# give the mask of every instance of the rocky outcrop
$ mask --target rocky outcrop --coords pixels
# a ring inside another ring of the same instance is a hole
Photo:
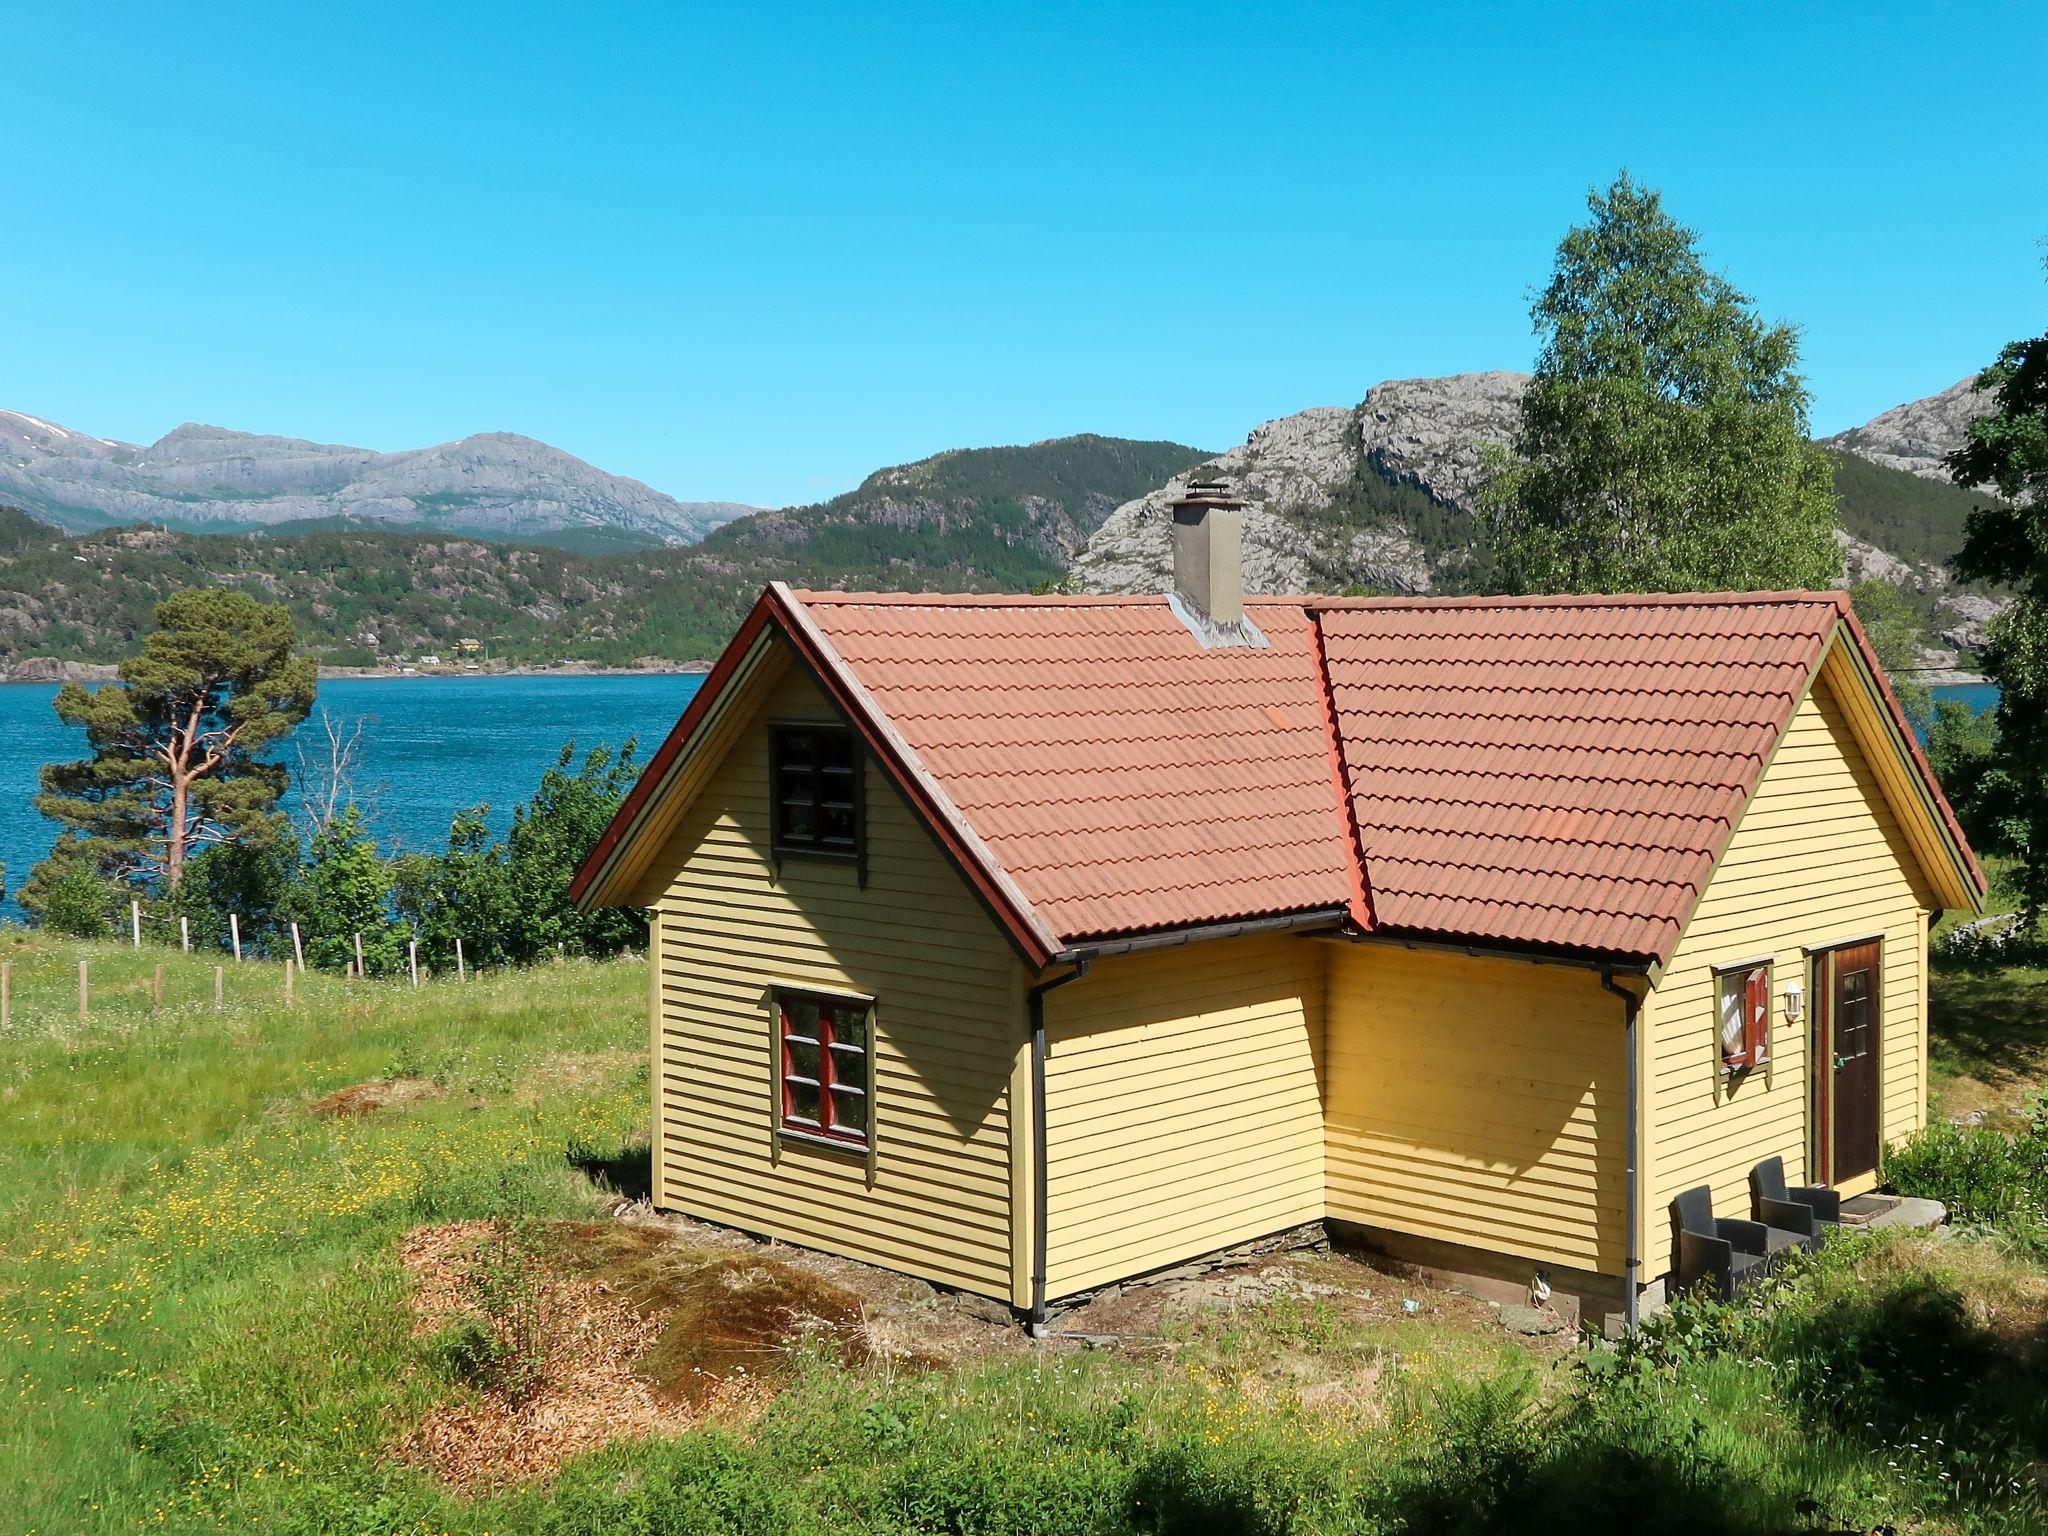
[[[1427,593],[1470,554],[1468,549],[1435,548],[1376,488],[1406,490],[1431,505],[1471,514],[1487,446],[1510,442],[1528,376],[1510,371],[1382,382],[1356,408],[1321,407],[1265,423],[1243,445],[1178,476],[1159,489],[1117,508],[1073,564],[1069,583],[1080,592],[1164,591],[1171,582],[1167,508],[1192,479],[1223,478],[1246,500],[1244,570],[1246,591],[1272,593],[1357,589]]]
[[[567,533],[620,536],[647,544],[684,544],[753,509],[733,503],[678,501],[634,480],[606,473],[548,444],[514,434],[489,432],[433,447],[390,453],[186,424],[146,446],[101,439],[25,414],[0,410],[0,504],[19,506],[73,532],[117,522],[153,522],[198,532],[334,519],[401,525],[508,539],[545,539]]]
[[[119,676],[115,665],[79,662],[44,656],[22,658],[11,665],[0,680],[16,683],[104,682],[114,680]]]
[[[1350,587],[1423,594],[1459,580],[1461,550],[1433,546],[1371,486],[1391,487],[1425,499],[1425,505],[1472,519],[1488,450],[1511,445],[1530,376],[1513,371],[1382,382],[1355,409],[1319,408],[1264,424],[1242,445],[1117,508],[1072,564],[1068,585],[1083,592],[1162,592],[1170,585],[1169,507],[1191,479],[1222,478],[1247,499],[1244,579],[1249,592],[1337,591]],[[1966,381],[1941,395],[1887,413],[1861,429],[1829,439],[1829,446],[1929,478],[1940,478],[1939,459],[1962,440],[1964,426],[1984,405]],[[1884,580],[1932,597],[1940,642],[1953,651],[1977,651],[2003,603],[1981,592],[1957,587],[1940,561],[1909,560],[1845,531],[1837,534],[1844,554],[1840,586],[1868,579]],[[1466,522],[1465,537],[1478,538],[1477,523]]]
[[[1172,478],[1164,486],[1117,508],[1094,534],[1073,563],[1070,579],[1076,590],[1088,592],[1158,592],[1170,586],[1169,505],[1183,494],[1190,480],[1221,477],[1250,502],[1245,514],[1244,577],[1247,592],[1305,592],[1317,585],[1315,574],[1330,552],[1308,536],[1291,514],[1325,511],[1337,500],[1358,469],[1357,417],[1354,411],[1326,406],[1263,424],[1240,446]],[[1418,553],[1396,535],[1373,552],[1384,561],[1405,571],[1415,567]]]
[[[1856,455],[1878,465],[1946,483],[1949,479],[1945,457],[1965,443],[1969,422],[1992,409],[1991,395],[1976,388],[1974,375],[1937,394],[1887,410],[1860,427],[1849,429],[1825,440],[1826,446]]]
[[[1527,373],[1501,371],[1436,378],[1389,381],[1371,388],[1358,409],[1361,445],[1369,463],[1392,481],[1413,485],[1442,503],[1471,511],[1478,491],[1485,449],[1510,445],[1519,424],[1521,399],[1531,379]]]

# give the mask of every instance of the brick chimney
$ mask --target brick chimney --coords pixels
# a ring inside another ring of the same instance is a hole
[[[1242,570],[1243,510],[1247,503],[1234,495],[1224,481],[1191,481],[1182,495],[1171,504],[1174,593],[1195,619],[1219,633],[1237,630],[1244,622]]]

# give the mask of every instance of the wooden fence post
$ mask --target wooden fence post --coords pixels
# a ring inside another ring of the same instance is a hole
[[[139,948],[141,940],[139,903],[137,899],[131,899],[131,925],[132,947]]]
[[[217,964],[215,970],[215,1006],[218,1011],[223,1005],[224,975],[224,966]]]
[[[180,920],[181,949],[186,953],[190,953],[189,918],[181,915]]]
[[[161,1011],[163,1001],[164,979],[164,966],[160,961],[155,968],[153,988],[153,1010]]]
[[[419,974],[417,956],[417,940],[409,940],[409,965],[412,988],[417,989],[419,985]]]
[[[304,967],[303,952],[298,924],[294,921],[290,924],[294,958],[302,974]]]
[[[458,982],[466,981],[466,972],[462,942],[460,938],[454,940],[454,950],[458,971]]]
[[[89,1002],[88,962],[82,959],[79,963],[78,992],[79,1021],[82,1026],[87,1023]]]
[[[11,962],[0,961],[0,1036],[8,1032],[11,1004]]]
[[[354,948],[356,975],[359,980],[366,978],[366,971],[364,961],[362,938],[359,930],[354,935]]]
[[[231,940],[234,962],[239,965],[242,959],[238,914],[230,913],[230,926]]]

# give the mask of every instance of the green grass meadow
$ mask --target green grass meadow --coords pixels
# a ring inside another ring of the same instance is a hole
[[[393,1457],[393,1446],[432,1408],[478,1390],[414,1324],[397,1245],[422,1224],[491,1219],[544,1234],[551,1219],[600,1217],[609,1198],[574,1163],[618,1155],[645,1134],[645,962],[572,963],[421,987],[312,977],[290,1010],[276,965],[229,966],[216,1009],[213,959],[0,932],[12,990],[0,1094],[0,1532],[548,1533],[1101,1532],[1776,1532],[1853,1529],[2012,1532],[2046,1529],[2036,1477],[2048,1440],[2040,1404],[2044,1277],[1989,1237],[1871,1244],[1810,1266],[1765,1307],[1679,1314],[1634,1352],[1536,1351],[1498,1331],[1456,1331],[1423,1318],[1365,1322],[1323,1302],[1290,1302],[1198,1319],[1140,1348],[1071,1352],[1008,1346],[975,1363],[927,1370],[868,1369],[806,1347],[789,1362],[788,1387],[762,1410],[681,1433],[613,1442],[544,1479],[466,1496]],[[325,1119],[312,1106],[339,1089],[393,1077],[434,1085],[404,1109]],[[89,1018],[77,1019],[78,961],[94,980]]]

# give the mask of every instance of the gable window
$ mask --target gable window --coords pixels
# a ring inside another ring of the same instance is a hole
[[[870,1128],[870,1005],[858,1000],[778,991],[775,996],[779,1030],[782,1130],[865,1148]]]
[[[771,772],[774,798],[774,848],[780,853],[851,859],[860,857],[862,836],[860,753],[851,731],[838,727],[788,726],[773,727]]]
[[[1732,1073],[1764,1066],[1769,1060],[1770,963],[1762,962],[1717,971],[1719,1041],[1723,1070]]]

